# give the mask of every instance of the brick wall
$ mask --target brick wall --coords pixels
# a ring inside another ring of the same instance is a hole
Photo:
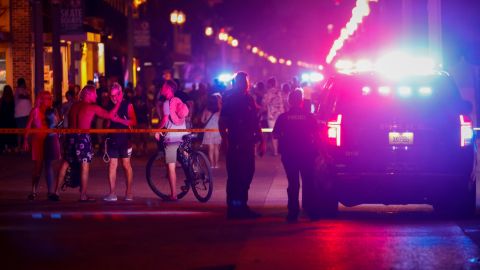
[[[12,45],[13,79],[13,83],[16,84],[16,80],[21,77],[25,78],[28,87],[32,85],[32,41],[32,14],[29,0],[10,0],[11,10],[11,23]]]

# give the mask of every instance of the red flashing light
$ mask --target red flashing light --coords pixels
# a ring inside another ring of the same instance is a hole
[[[341,130],[342,114],[338,114],[336,118],[336,119],[327,122],[328,130],[328,140],[330,144],[338,146],[341,146]]]
[[[469,117],[464,115],[460,115],[460,129],[461,139],[460,144],[462,148],[471,144],[473,140],[473,123]]]

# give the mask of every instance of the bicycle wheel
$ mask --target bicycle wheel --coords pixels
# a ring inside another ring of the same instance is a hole
[[[191,183],[193,192],[198,201],[203,202],[207,202],[210,198],[212,194],[213,190],[213,180],[209,161],[207,157],[204,153],[199,151],[192,152],[191,162],[190,166],[192,179]]]
[[[147,163],[146,170],[146,174],[147,182],[152,191],[163,200],[170,200],[170,186],[168,178],[167,168],[166,166],[163,151],[155,154],[150,157]],[[176,182],[177,198],[180,199],[185,196],[189,190],[189,186],[185,183],[187,178],[185,173],[181,166],[176,166]]]

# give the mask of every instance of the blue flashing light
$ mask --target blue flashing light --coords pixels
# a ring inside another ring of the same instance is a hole
[[[223,73],[221,74],[217,77],[219,81],[225,84],[226,84],[232,81],[233,77],[234,77],[233,74],[229,73]]]
[[[62,217],[61,213],[53,213],[49,216],[51,216],[51,219],[61,219]]]

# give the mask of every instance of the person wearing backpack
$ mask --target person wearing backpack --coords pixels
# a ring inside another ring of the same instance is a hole
[[[160,98],[165,100],[163,104],[157,103],[157,110],[160,116],[162,115],[159,128],[172,129],[186,129],[186,118],[189,112],[187,105],[183,103],[180,99],[174,96],[174,94],[177,89],[177,84],[172,80],[166,80],[164,83],[160,91]],[[167,165],[167,170],[171,191],[170,200],[174,201],[177,200],[176,193],[177,195],[176,186],[176,174],[175,169],[177,158],[177,151],[182,141],[182,137],[188,133],[186,132],[168,132],[163,136],[165,147],[165,161]],[[159,134],[155,134],[156,139],[159,140]]]

